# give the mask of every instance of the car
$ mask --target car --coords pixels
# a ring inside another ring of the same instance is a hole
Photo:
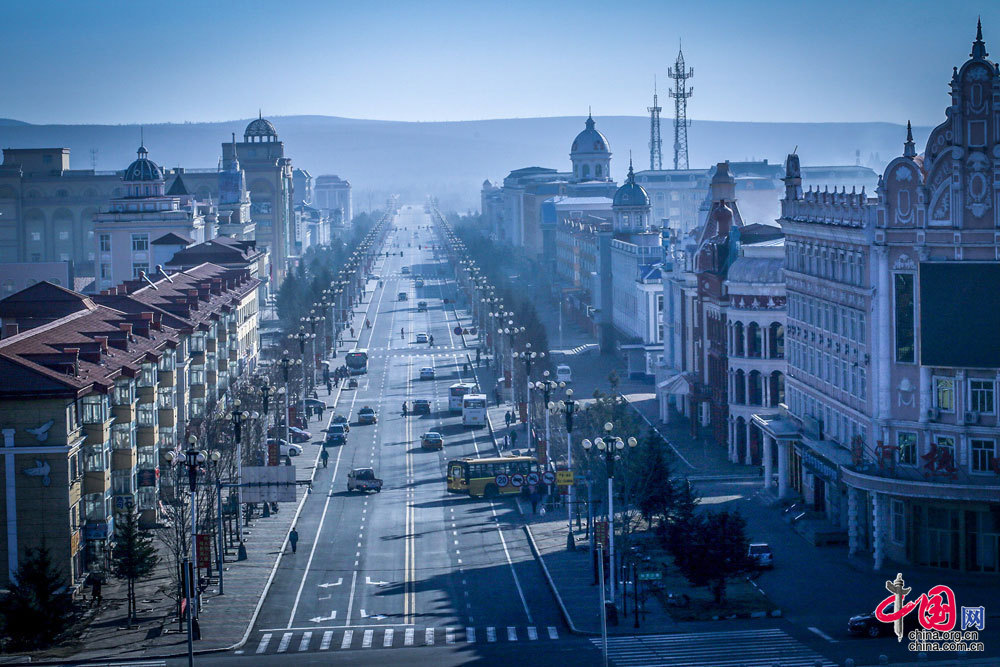
[[[750,543],[748,553],[749,557],[758,568],[762,568],[773,569],[773,553],[767,543]]]
[[[349,422],[348,418],[344,415],[335,415],[332,419],[331,424],[339,424],[343,425],[346,433],[349,433],[350,429]]]
[[[358,413],[358,423],[363,425],[366,424],[375,424],[377,421],[377,416],[375,410],[369,406],[363,406]]]
[[[408,297],[406,292],[399,292],[397,296],[397,300],[400,301],[407,301]]]
[[[427,343],[428,341],[428,337],[426,333],[417,333],[416,335],[416,339],[415,339],[417,343]]]
[[[853,635],[859,635],[874,638],[894,635],[894,623],[882,623],[876,617],[874,611],[853,616],[849,619],[847,628],[849,633]],[[904,638],[911,630],[921,630],[916,610],[903,617]]]
[[[293,443],[300,443],[309,442],[312,438],[311,434],[306,430],[295,427],[291,427],[288,429],[289,435]]]
[[[404,274],[409,274],[410,272],[410,268],[407,266],[403,266],[401,269],[401,273]]]
[[[443,437],[440,433],[431,431],[424,434],[421,438],[421,448],[431,450],[433,449],[438,450],[442,450],[444,445]]]
[[[431,380],[435,379],[435,371],[433,367],[422,367],[419,372],[419,376],[420,380]]]
[[[301,455],[303,452],[303,448],[297,444],[292,444],[283,439],[268,438],[267,443],[269,446],[277,442],[279,446],[279,456],[284,456],[293,457]]]
[[[346,436],[347,432],[344,424],[331,424],[329,428],[326,431],[326,436],[324,442],[324,447],[331,446],[338,446],[346,444]]]
[[[415,414],[430,414],[431,410],[431,404],[429,400],[425,399],[417,399],[413,401],[413,405],[412,412]]]
[[[418,277],[415,281],[415,286],[418,287],[423,287],[424,285],[424,280],[419,278]]]
[[[567,365],[563,364],[556,367],[556,381],[568,384],[572,382],[572,373],[571,368]]]
[[[427,302],[425,301],[421,301],[419,302],[418,303],[418,312],[423,312],[427,311]]]
[[[319,399],[315,398],[305,398],[305,405],[307,410],[324,409],[324,411],[327,407],[325,402]]]
[[[348,473],[347,484],[347,489],[350,493],[357,490],[366,491],[374,491],[377,493],[381,491],[383,485],[383,481],[375,476],[373,468],[358,468],[352,470]]]

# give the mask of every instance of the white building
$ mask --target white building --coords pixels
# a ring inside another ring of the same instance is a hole
[[[335,175],[321,175],[316,178],[313,188],[313,206],[326,211],[334,225],[349,223],[353,218],[351,186],[350,182]]]

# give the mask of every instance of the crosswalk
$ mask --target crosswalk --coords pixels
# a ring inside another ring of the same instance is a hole
[[[252,650],[256,655],[314,651],[328,651],[339,646],[340,650],[357,649],[392,648],[459,644],[529,642],[560,639],[558,629],[554,626],[488,626],[478,630],[473,626],[457,626],[417,628],[410,626],[376,626],[364,628],[353,628],[304,631],[293,630],[264,632],[260,635],[255,648],[247,647],[247,654]]]
[[[641,666],[646,667],[670,667],[682,665],[686,667],[770,667],[777,665],[784,667],[813,667],[819,664],[828,667],[837,665],[778,628],[754,630],[676,634],[644,635],[608,637],[608,659],[617,667]],[[592,642],[596,648],[602,649],[601,638],[593,638]]]

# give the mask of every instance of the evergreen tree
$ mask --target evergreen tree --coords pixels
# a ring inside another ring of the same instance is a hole
[[[112,554],[112,572],[117,578],[127,580],[128,615],[129,623],[136,619],[136,601],[135,586],[136,582],[149,576],[154,570],[159,560],[152,536],[149,532],[141,528],[138,511],[133,507],[118,514],[116,525],[115,538]]]
[[[748,554],[749,540],[746,534],[746,522],[738,512],[721,511],[708,513],[697,517],[692,523],[687,543],[683,547],[687,553],[681,565],[681,572],[695,586],[709,585],[717,605],[725,605],[727,581],[731,578],[747,574],[754,570],[754,563]]]
[[[634,494],[638,507],[647,523],[651,525],[653,518],[658,519],[658,530],[665,530],[666,520],[674,504],[676,487],[675,482],[671,478],[671,467],[665,452],[663,439],[654,431],[650,431],[639,447],[636,488]]]
[[[9,589],[0,602],[0,611],[4,617],[6,634],[12,638],[13,647],[21,649],[30,649],[48,646],[68,627],[72,613],[72,601],[63,578],[53,563],[48,549],[44,544],[38,548],[28,548],[19,565]]]
[[[674,499],[671,509],[666,536],[666,546],[673,555],[677,566],[683,569],[683,562],[689,554],[684,547],[687,542],[691,537],[696,518],[695,512],[699,501],[696,491],[687,479],[682,479],[674,481]]]

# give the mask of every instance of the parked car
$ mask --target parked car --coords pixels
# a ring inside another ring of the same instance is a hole
[[[417,399],[413,401],[413,405],[412,412],[415,414],[430,414],[431,410],[431,404],[429,400],[425,399]]]
[[[321,400],[314,398],[306,398],[305,401],[306,409],[310,411],[321,408],[325,410],[327,408],[326,403]]]
[[[417,333],[415,339],[417,343],[427,343],[428,341],[428,337],[426,333]]]
[[[427,311],[427,302],[425,301],[419,301],[418,304],[418,312],[423,312]]]
[[[409,274],[410,272],[410,268],[407,266],[403,266],[401,269],[401,273],[404,274]]]
[[[773,569],[773,554],[768,544],[764,543],[754,543],[749,545],[749,555],[758,568],[762,568]]]
[[[369,424],[373,424],[377,422],[377,416],[375,410],[369,406],[363,406],[358,414],[358,423],[362,425]]]
[[[279,444],[279,455],[293,457],[303,454],[303,449],[300,445],[288,443],[285,439],[268,438],[267,441],[268,446],[276,442]]]
[[[443,437],[440,433],[431,431],[424,434],[421,439],[421,446],[423,449],[434,450],[442,450],[444,445]]]
[[[877,619],[873,611],[868,613],[853,616],[849,619],[847,629],[850,634],[866,636],[872,638],[894,635],[894,627],[892,623],[883,623]],[[903,618],[904,638],[911,630],[921,630],[916,609]]]
[[[326,437],[324,441],[324,447],[329,446],[338,446],[346,444],[346,436],[347,432],[344,424],[331,424],[326,433]]]
[[[383,481],[376,477],[372,468],[360,468],[353,469],[348,473],[347,486],[347,491],[352,492],[357,490],[366,491],[374,491],[377,493],[381,491],[383,485]]]
[[[419,372],[419,376],[420,380],[431,380],[435,379],[435,369],[432,367],[422,367]]]
[[[572,382],[572,375],[571,368],[567,365],[563,364],[556,367],[556,382],[563,382],[568,384]]]
[[[424,280],[418,277],[415,281],[415,286],[418,287],[423,287],[424,285]]]
[[[397,300],[400,301],[407,301],[408,297],[406,292],[399,292],[397,296]]]
[[[309,442],[312,438],[311,434],[307,431],[294,426],[289,428],[289,436],[293,443],[300,443]]]
[[[343,415],[335,415],[332,420],[330,424],[339,424],[343,425],[346,433],[349,433],[350,429],[349,425],[349,421],[347,417]]]

